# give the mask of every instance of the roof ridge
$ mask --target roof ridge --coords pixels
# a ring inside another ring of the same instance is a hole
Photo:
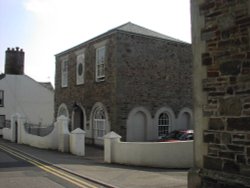
[[[175,42],[186,44],[190,44],[190,43],[174,38],[160,33],[149,29],[138,25],[133,23],[129,21],[129,22],[126,23],[114,28],[107,31],[101,34],[86,41],[75,46],[57,54],[56,55],[56,56],[61,55],[73,49],[75,49],[84,44],[88,43],[88,42],[96,40],[106,35],[112,34],[113,32],[122,31],[124,32],[136,34],[145,36],[152,37],[156,38],[170,41]]]
[[[128,22],[124,24],[120,26],[119,26],[112,30],[118,30],[132,33],[141,34],[143,35],[155,37],[170,40],[175,42],[188,43],[186,42],[169,36],[152,30],[142,26],[135,24],[131,22]],[[111,29],[110,31],[112,31]]]

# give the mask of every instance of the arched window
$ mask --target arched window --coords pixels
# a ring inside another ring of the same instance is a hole
[[[66,105],[65,104],[61,104],[58,109],[57,117],[61,116],[62,115],[68,118],[69,118],[69,113]]]
[[[93,123],[95,124],[93,124],[94,136],[96,138],[101,138],[105,135],[106,131],[106,120],[105,113],[104,109],[99,107],[99,108],[96,109],[94,115]]]
[[[160,114],[158,120],[158,137],[160,138],[167,135],[169,133],[170,127],[170,119],[167,113],[165,112],[164,112]]]

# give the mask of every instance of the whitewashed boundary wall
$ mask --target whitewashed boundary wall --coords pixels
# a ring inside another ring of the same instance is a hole
[[[72,131],[72,136],[68,129],[68,123],[69,121],[67,117],[63,116],[58,117],[56,122],[54,124],[54,128],[51,133],[46,136],[40,137],[42,136],[33,135],[26,132],[25,127],[25,118],[19,114],[11,115],[11,124],[10,128],[3,128],[3,138],[10,141],[15,142],[22,144],[26,144],[35,147],[45,149],[57,149],[62,152],[71,152],[76,155],[82,156],[85,155],[85,132],[82,130]],[[70,143],[70,136],[71,138],[72,141]]]
[[[122,137],[113,132],[111,132],[104,136],[104,158],[105,162],[122,164],[131,165],[144,166],[166,168],[189,168],[193,166],[193,141],[173,142],[121,142],[120,139]]]

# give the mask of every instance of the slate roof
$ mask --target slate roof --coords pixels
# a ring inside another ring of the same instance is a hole
[[[73,47],[58,54],[56,54],[56,56],[61,55],[77,48],[92,41],[96,40],[100,38],[118,31],[125,32],[133,34],[142,35],[150,37],[154,37],[157,38],[171,41],[190,45],[189,43],[182,41],[178,39],[174,38],[168,36],[151,30],[135,24],[130,22],[129,22],[122,25],[108,31],[93,38],[76,46]]]
[[[118,30],[132,33],[139,34],[143,35],[148,36],[164,39],[176,42],[178,42],[187,43],[178,39],[173,38],[168,36],[151,30],[138,25],[134,24],[130,22],[129,22],[116,28],[113,30]]]

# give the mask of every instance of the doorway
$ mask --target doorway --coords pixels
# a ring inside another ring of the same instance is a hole
[[[80,129],[84,130],[84,116],[83,111],[80,106],[76,105],[73,112],[74,112],[73,123],[72,130],[75,130],[77,128],[82,128]]]

